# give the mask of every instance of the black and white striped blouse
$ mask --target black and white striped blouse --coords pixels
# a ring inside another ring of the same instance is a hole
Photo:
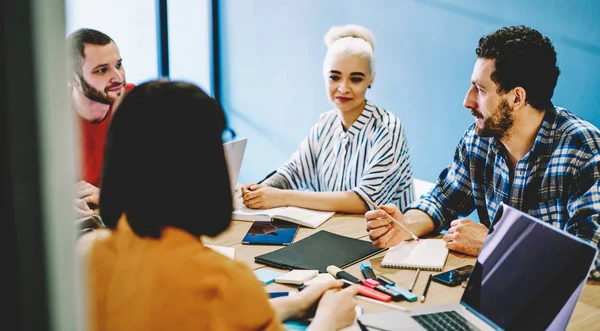
[[[289,181],[292,189],[314,191],[318,192],[347,191],[351,190],[358,194],[363,200],[367,197],[378,205],[394,202],[401,210],[414,200],[412,173],[407,142],[402,124],[398,117],[380,107],[375,106],[367,102],[364,111],[348,130],[344,131],[339,111],[335,109],[322,114],[319,121],[311,129],[308,136],[286,164],[277,171]]]

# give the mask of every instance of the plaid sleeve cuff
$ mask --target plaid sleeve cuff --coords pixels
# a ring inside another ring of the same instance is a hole
[[[442,230],[448,228],[448,225],[443,215],[442,210],[442,206],[439,204],[426,198],[422,198],[407,206],[403,212],[405,212],[411,209],[417,209],[422,211],[429,215],[433,221],[434,225],[434,232],[438,233]]]

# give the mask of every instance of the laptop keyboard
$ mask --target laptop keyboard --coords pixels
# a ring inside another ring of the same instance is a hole
[[[465,318],[455,311],[445,311],[447,312],[442,312],[427,314],[412,316],[412,318],[418,322],[422,326],[426,329],[431,331],[444,330],[464,330],[468,331],[473,330],[480,330],[465,319]]]

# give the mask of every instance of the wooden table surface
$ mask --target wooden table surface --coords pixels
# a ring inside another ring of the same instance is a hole
[[[271,268],[254,262],[254,257],[281,248],[281,246],[245,245],[240,242],[249,229],[252,223],[234,220],[228,230],[214,238],[203,238],[203,243],[235,248],[235,259],[244,262],[254,270],[262,268]],[[591,330],[600,329],[600,282],[588,280],[583,290],[569,324],[567,330]],[[316,229],[301,227],[294,241],[297,241],[321,230],[325,230],[343,235],[368,241],[366,230],[366,223],[363,215],[353,215],[337,214]],[[448,303],[458,303],[464,290],[461,286],[451,287],[432,282],[427,295],[426,301],[422,303],[418,300],[414,302],[402,301],[394,304],[410,308]],[[385,251],[368,259],[377,275],[383,275],[395,281],[399,286],[408,289],[415,273],[414,270],[383,268],[379,265],[385,253]],[[476,258],[456,253],[451,251],[444,267],[444,271],[456,268],[466,264],[474,264]],[[413,291],[419,296],[421,295],[430,272],[426,271],[421,271]],[[361,300],[359,303],[366,313],[385,311],[392,309]],[[284,291],[294,291],[295,287],[272,283],[266,287],[267,292]],[[358,263],[344,269],[362,280],[362,276]]]

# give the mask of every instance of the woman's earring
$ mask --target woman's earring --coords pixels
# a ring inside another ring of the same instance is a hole
[[[371,87],[371,85],[368,85],[369,90]]]

